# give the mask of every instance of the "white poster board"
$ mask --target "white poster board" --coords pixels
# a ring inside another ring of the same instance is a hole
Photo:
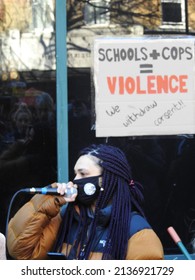
[[[139,38],[105,38],[101,37],[94,40],[94,75],[95,97],[96,129],[96,137],[123,136],[158,135],[195,134],[195,38],[189,37],[181,37],[169,38],[165,37],[151,38],[147,37]]]

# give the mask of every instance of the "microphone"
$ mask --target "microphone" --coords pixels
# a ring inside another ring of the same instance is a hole
[[[52,188],[51,185],[47,185],[49,186],[46,186],[42,188],[34,188],[36,187],[21,189],[22,193],[23,192],[34,194],[42,194],[47,195],[45,194],[52,195],[61,195],[57,192],[57,188]],[[74,194],[77,193],[77,189],[73,187],[69,188],[66,188],[64,196],[65,195],[66,197],[70,197]]]
[[[42,188],[34,188],[36,187],[22,189],[23,193],[24,192],[35,194],[56,194],[54,195],[58,194],[57,192],[57,188],[52,188],[50,185]]]

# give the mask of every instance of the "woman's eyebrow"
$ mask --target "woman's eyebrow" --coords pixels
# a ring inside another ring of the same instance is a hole
[[[75,172],[83,172],[88,170],[85,168],[78,168],[80,169],[75,170],[77,169],[74,170],[75,174],[77,173]]]

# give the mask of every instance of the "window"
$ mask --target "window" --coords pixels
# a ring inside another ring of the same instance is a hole
[[[54,28],[53,29],[54,21],[54,9],[53,0],[44,0],[46,1],[38,0],[32,0],[31,5],[32,3],[32,29],[48,29],[52,31]]]
[[[173,27],[175,26],[176,28],[181,27],[185,28],[185,5],[184,0],[171,0],[173,1],[167,0],[161,0],[162,14],[162,22],[163,26],[166,25],[172,25]]]
[[[102,24],[109,24],[110,16],[109,8],[110,4],[110,0],[92,0],[85,4],[84,13],[84,20],[87,25]]]

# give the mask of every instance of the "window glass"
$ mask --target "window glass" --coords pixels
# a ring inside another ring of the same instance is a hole
[[[181,4],[179,3],[168,3],[164,2],[166,3],[162,3],[162,10],[163,18],[163,22],[173,22],[177,23],[182,21],[181,10]]]
[[[0,33],[0,55],[1,59],[0,70],[0,175],[0,189],[1,193],[0,200],[0,232],[4,232],[5,228],[5,221],[10,200],[14,193],[23,188],[38,187],[43,187],[57,180],[56,147],[56,92],[55,57],[55,37],[53,32],[54,14],[54,9],[47,11],[48,7],[52,8],[53,1],[3,1],[5,6],[2,6]],[[12,209],[14,211],[18,208],[25,199],[25,195],[21,193]],[[34,9],[37,4],[39,14],[34,13]]]
[[[109,22],[110,13],[108,7],[109,9],[110,0],[92,0],[85,4],[84,13],[84,20],[87,25],[100,24],[108,24]]]
[[[44,0],[46,1],[38,0],[32,0],[32,15],[31,28],[34,29],[47,29],[54,30],[53,26],[54,20],[54,1],[52,0]]]
[[[184,0],[172,0],[174,1],[166,0],[161,0],[162,21],[163,26],[169,28],[171,27],[171,29],[184,28],[185,26],[185,4]]]

